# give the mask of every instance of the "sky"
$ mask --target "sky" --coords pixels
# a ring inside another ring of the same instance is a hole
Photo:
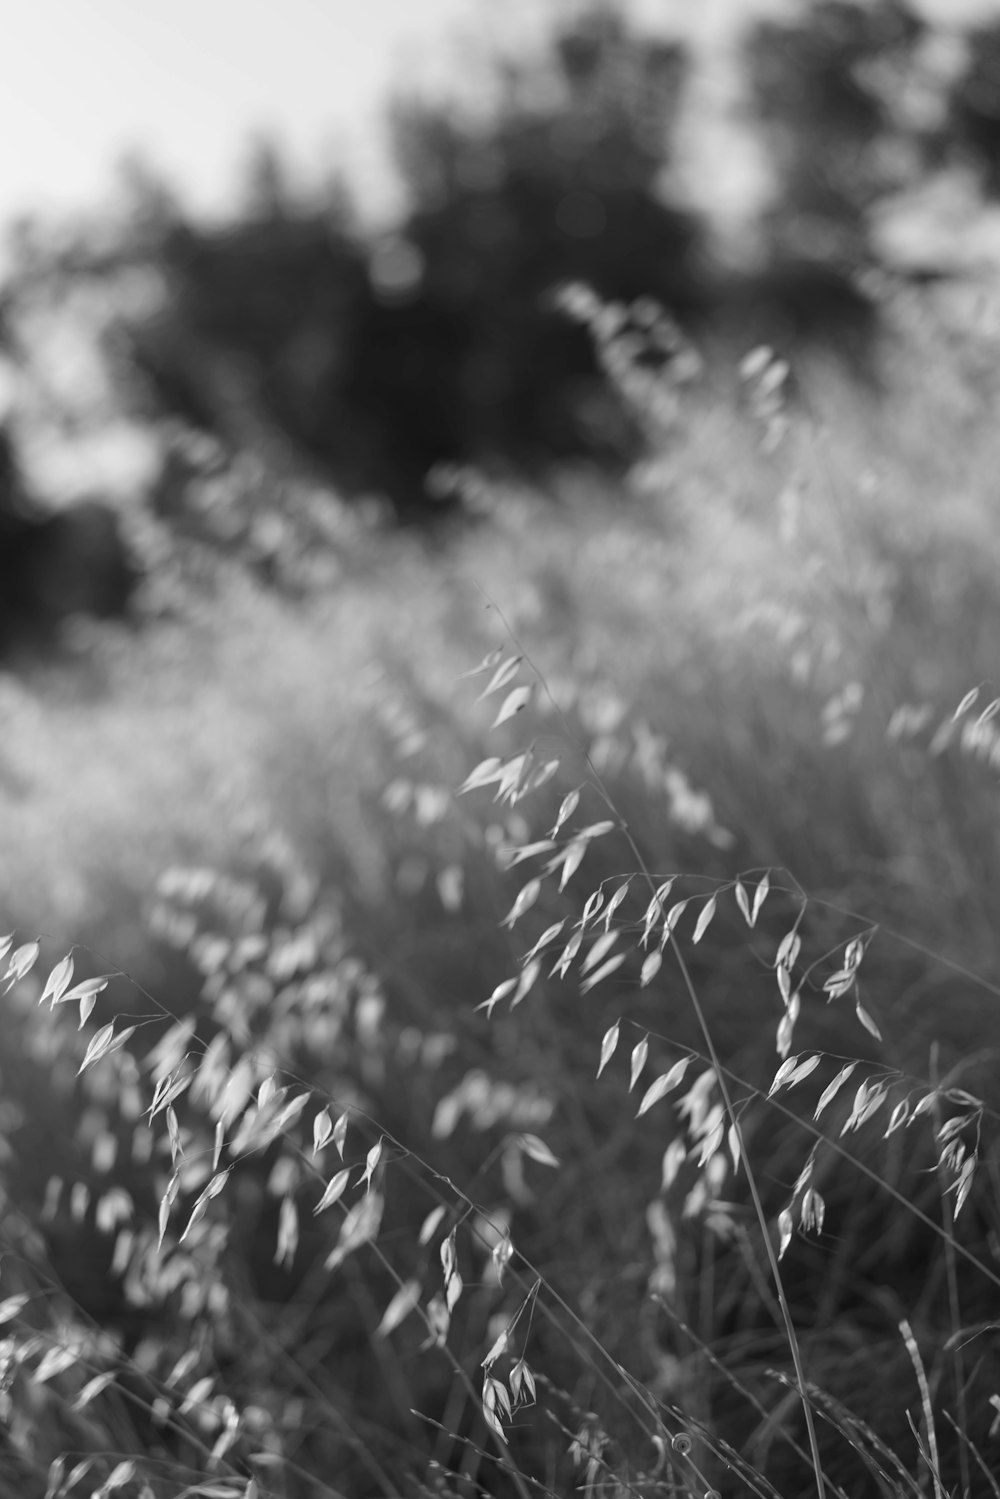
[[[5,25],[4,77],[0,89],[0,219],[25,210],[77,208],[93,203],[111,190],[116,161],[136,150],[157,165],[200,207],[208,210],[231,186],[253,135],[269,134],[289,149],[294,160],[313,162],[337,149],[348,150],[365,176],[380,169],[378,102],[397,77],[441,77],[452,60],[447,42],[460,27],[475,39],[495,30],[497,9],[507,25],[530,27],[529,11],[540,9],[517,0],[495,7],[487,0],[32,0],[18,5],[16,20]]]
[[[0,222],[24,212],[76,212],[112,200],[116,162],[136,151],[159,168],[198,212],[225,211],[254,136],[271,135],[311,174],[339,153],[347,159],[373,213],[392,205],[390,182],[378,103],[395,80],[414,77],[448,87],[467,64],[470,49],[529,35],[559,14],[561,0],[234,0],[23,0],[5,23],[4,77],[0,89]],[[710,48],[762,9],[788,7],[789,0],[621,0],[648,23],[669,32],[693,32],[698,44]],[[981,14],[1000,15],[1000,0],[920,0],[921,8],[955,25]]]

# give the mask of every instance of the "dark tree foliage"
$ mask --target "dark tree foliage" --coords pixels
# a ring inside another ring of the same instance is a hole
[[[868,210],[887,191],[898,185],[901,157],[896,150],[897,122],[894,96],[925,28],[913,11],[899,0],[814,0],[791,22],[765,22],[753,31],[747,49],[747,65],[757,113],[765,127],[781,193],[767,227],[777,252],[861,262],[868,251]]]
[[[968,67],[955,85],[951,95],[950,123],[957,144],[969,154],[981,173],[985,188],[991,196],[1000,196],[1000,23],[973,32],[969,38]]]
[[[404,507],[423,503],[426,473],[437,463],[497,454],[535,464],[586,453],[621,459],[637,436],[602,388],[590,338],[552,308],[551,293],[559,282],[585,280],[606,296],[627,299],[649,293],[682,315],[697,302],[699,231],[690,217],[664,203],[660,189],[685,67],[680,51],[635,34],[602,7],[556,38],[548,58],[501,72],[498,102],[488,118],[471,121],[457,110],[402,102],[395,110],[395,134],[410,204],[396,234],[365,246],[347,217],[297,210],[282,190],[276,157],[268,155],[267,182],[241,221],[222,233],[175,221],[163,236],[163,257],[175,290],[170,314],[134,335],[136,357],[160,401],[199,425],[231,438],[237,406],[255,407],[348,489],[382,489]]]
[[[878,307],[867,289],[863,272],[876,261],[872,248],[872,212],[892,193],[911,185],[928,161],[932,144],[915,130],[906,108],[906,94],[926,25],[904,0],[812,0],[790,19],[762,22],[750,33],[744,58],[756,114],[762,125],[779,190],[762,224],[767,259],[760,272],[732,278],[719,297],[733,326],[791,353],[817,343],[845,358],[856,374],[871,375],[879,327]]]
[[[339,382],[341,361],[349,357],[351,320],[367,286],[360,250],[320,212],[299,217],[243,222],[223,232],[202,230],[180,223],[167,234],[161,253],[175,293],[169,314],[135,335],[135,355],[170,408],[209,428],[226,428],[225,398],[220,392],[220,370],[239,368],[243,381],[297,440],[316,440],[334,414],[330,404]]]
[[[61,625],[76,614],[104,619],[124,617],[139,576],[125,544],[114,512],[97,500],[82,501],[56,513],[47,511],[27,493],[19,468],[15,448],[9,433],[0,427],[0,653],[53,645]]]
[[[195,227],[141,182],[145,225],[159,225],[159,256],[175,290],[170,312],[135,336],[136,355],[161,403],[238,447],[269,424],[303,460],[332,475],[347,493],[381,489],[406,510],[425,503],[425,478],[437,463],[497,458],[532,466],[584,455],[618,462],[631,456],[640,441],[636,425],[601,377],[589,334],[553,308],[553,288],[580,281],[616,302],[651,296],[706,343],[728,329],[729,346],[766,340],[792,353],[811,341],[834,347],[857,369],[874,347],[879,315],[858,274],[870,263],[872,210],[926,167],[932,145],[908,122],[905,95],[927,27],[903,0],[810,0],[788,20],[763,22],[751,34],[746,53],[751,92],[780,188],[764,221],[765,263],[722,274],[709,268],[703,225],[669,200],[668,187],[688,67],[684,50],[634,31],[612,4],[598,4],[554,36],[544,56],[495,66],[488,104],[475,110],[403,99],[392,112],[396,152],[407,192],[407,208],[392,234],[366,241],[342,202],[322,210],[297,203],[274,151],[259,150],[250,195],[238,220],[224,230]],[[969,140],[989,140],[989,59],[973,70],[954,106]]]
[[[562,281],[584,281],[604,296],[627,301],[647,293],[682,317],[699,302],[700,233],[691,217],[664,202],[661,185],[670,161],[672,129],[687,66],[681,49],[633,34],[615,13],[600,7],[555,40],[550,57],[534,67],[509,68],[501,80],[500,103],[486,121],[413,104],[396,107],[396,146],[413,205],[400,237],[417,271],[408,288],[376,288],[358,379],[366,399],[390,400],[420,443],[421,460],[494,450],[530,461],[616,447],[625,435],[623,423],[587,424],[598,376],[590,339],[553,309],[550,292]],[[363,359],[394,333],[400,343],[398,364]]]

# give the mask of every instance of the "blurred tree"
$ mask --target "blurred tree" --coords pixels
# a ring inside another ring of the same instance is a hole
[[[980,175],[985,190],[992,197],[1000,196],[1000,22],[971,33],[968,42],[968,66],[956,81],[952,91],[949,123],[959,149],[969,156]]]
[[[122,217],[126,226],[124,237],[132,250],[140,253],[144,250],[155,253],[165,237],[183,222],[184,217],[179,197],[161,173],[139,154],[129,151],[119,160],[117,172]]]
[[[251,143],[244,171],[243,216],[254,222],[278,222],[296,217],[297,197],[288,164],[276,142],[267,136],[260,136]]]
[[[589,337],[553,310],[550,293],[559,282],[585,281],[606,297],[627,300],[649,293],[681,316],[698,302],[700,231],[693,218],[665,202],[664,188],[686,68],[683,50],[634,31],[611,6],[596,5],[555,36],[546,57],[499,68],[495,107],[478,118],[444,106],[400,100],[393,113],[396,152],[410,197],[410,211],[391,247],[377,249],[370,266],[373,297],[365,312],[353,385],[363,405],[392,406],[419,463],[493,450],[530,461],[629,447],[623,413],[600,429],[587,422],[599,376]],[[391,362],[378,355],[387,340],[394,348]]]
[[[420,504],[427,472],[438,463],[498,456],[534,466],[580,454],[618,461],[633,454],[640,438],[634,422],[601,376],[589,334],[555,310],[551,293],[559,283],[581,282],[624,304],[649,295],[698,332],[727,322],[742,343],[765,339],[791,349],[813,339],[836,344],[856,362],[870,346],[878,318],[855,273],[872,259],[872,212],[888,195],[915,181],[941,150],[941,129],[921,125],[913,88],[928,28],[902,0],[812,0],[789,20],[761,23],[750,35],[746,55],[750,90],[776,169],[779,190],[763,219],[764,263],[711,274],[702,224],[669,199],[689,62],[683,48],[635,30],[612,3],[595,3],[554,33],[541,56],[495,64],[477,108],[400,97],[390,117],[407,208],[393,230],[365,240],[341,192],[322,211],[299,203],[277,150],[258,147],[251,194],[238,220],[224,230],[197,228],[174,217],[164,227],[163,255],[175,292],[168,314],[140,339],[142,358],[173,406],[222,435],[242,442],[258,414],[281,429],[304,458],[324,465],[347,489],[382,489],[403,505]]]
[[[237,219],[221,229],[194,224],[179,217],[164,224],[154,258],[165,274],[170,294],[161,314],[129,328],[133,357],[162,406],[237,446],[246,446],[254,428],[278,427],[292,445],[330,457],[339,451],[330,429],[338,427],[343,364],[350,356],[355,308],[368,295],[363,254],[355,235],[349,202],[339,184],[331,187],[328,202],[303,206],[296,201],[276,149],[259,146],[251,164],[247,200]]]
[[[599,5],[555,36],[545,57],[497,66],[494,108],[472,119],[455,106],[399,101],[393,113],[396,147],[409,199],[397,230],[364,243],[340,192],[321,211],[298,205],[276,150],[258,149],[254,191],[238,222],[219,232],[175,220],[164,233],[162,255],[174,292],[166,316],[135,334],[138,359],[169,406],[226,437],[236,405],[259,406],[309,458],[322,462],[347,488],[384,490],[404,506],[421,502],[427,470],[440,461],[480,459],[487,451],[536,463],[590,451],[623,457],[637,437],[601,381],[589,336],[554,310],[550,297],[558,282],[585,280],[606,296],[628,300],[646,292],[680,313],[697,301],[700,232],[690,216],[670,207],[662,194],[686,63],[682,51],[630,30],[610,6]]]
[[[872,359],[879,325],[878,310],[861,273],[877,263],[872,217],[887,199],[908,189],[923,178],[941,144],[925,96],[930,81],[923,57],[930,29],[906,0],[810,0],[789,18],[760,22],[749,34],[744,58],[753,103],[773,165],[777,189],[761,220],[762,264],[723,289],[729,315],[749,340],[764,340],[789,353],[816,342],[847,359],[855,373],[874,373]]]
[[[84,500],[58,511],[49,511],[30,494],[22,475],[14,439],[6,427],[0,426],[0,655],[53,645],[62,626],[75,615],[106,619],[125,616],[139,576],[113,511],[97,500]]]
[[[766,134],[780,185],[778,197],[768,216],[767,236],[776,253],[858,264],[866,258],[868,246],[868,210],[886,193],[905,185],[918,166],[902,139],[900,102],[925,26],[902,0],[812,0],[791,22],[767,20],[750,33],[746,61],[756,108]]]

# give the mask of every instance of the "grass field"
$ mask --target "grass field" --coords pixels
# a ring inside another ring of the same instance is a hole
[[[996,1495],[1000,1382],[994,1327],[998,1261],[996,845],[997,435],[978,351],[910,318],[881,398],[816,363],[799,372],[798,396],[760,411],[765,373],[691,387],[653,459],[617,489],[582,473],[554,477],[547,492],[481,480],[476,521],[425,536],[359,537],[331,586],[289,603],[230,560],[185,575],[181,607],[134,636],[100,631],[78,665],[2,678],[0,898],[15,983],[5,997],[0,1352],[10,1495],[602,1495]],[[789,427],[775,447],[765,429],[778,413]]]

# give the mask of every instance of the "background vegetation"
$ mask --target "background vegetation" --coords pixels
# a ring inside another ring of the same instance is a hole
[[[497,113],[481,120],[408,102],[396,114],[412,204],[397,233],[370,244],[345,203],[302,209],[265,157],[244,219],[223,232],[192,225],[158,185],[145,182],[114,242],[26,240],[5,297],[5,338],[13,389],[3,506],[8,589],[0,769],[3,1028],[0,1032],[0,1493],[250,1496],[349,1495],[995,1495],[998,1491],[996,886],[996,332],[985,291],[918,236],[920,285],[899,275],[895,198],[971,173],[983,224],[994,188],[988,36],[947,69],[909,10],[822,3],[797,27],[754,37],[748,70],[781,188],[759,227],[758,261],[732,269],[706,220],[671,192],[671,124],[687,64],[603,12],[497,83]],[[78,510],[88,473],[104,484],[95,511]],[[87,512],[88,556],[65,538]]]

